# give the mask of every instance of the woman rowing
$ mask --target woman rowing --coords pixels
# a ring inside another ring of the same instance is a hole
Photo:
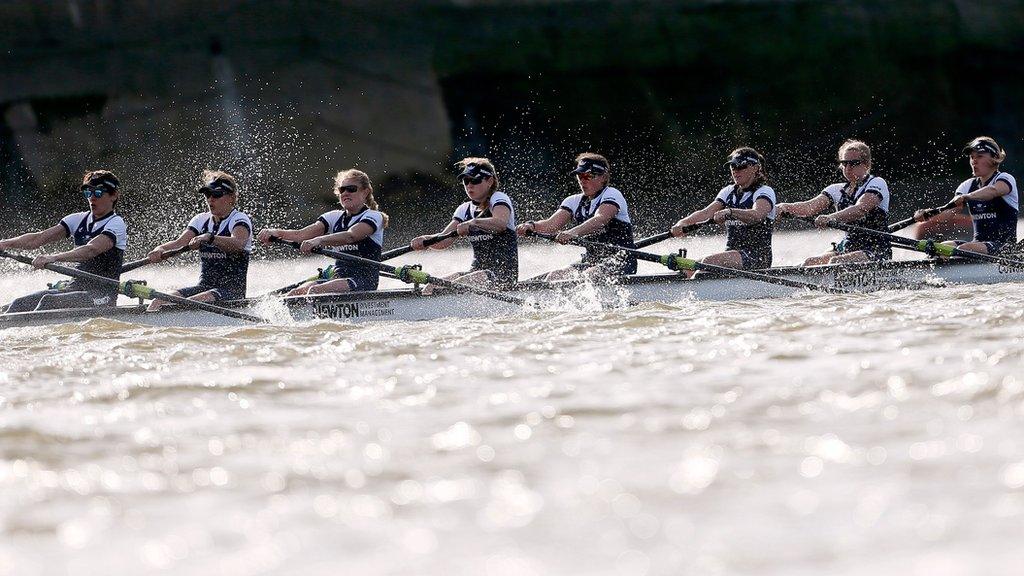
[[[770,267],[772,262],[772,235],[776,209],[776,196],[774,190],[765,184],[764,157],[753,148],[741,147],[731,153],[726,163],[734,183],[721,189],[711,203],[679,220],[670,230],[675,237],[685,236],[684,227],[711,219],[718,224],[725,224],[727,234],[726,251],[712,254],[702,259],[703,263],[739,269],[758,269]]]
[[[1015,177],[999,170],[1007,154],[992,137],[980,136],[971,141],[963,150],[967,154],[973,177],[962,182],[955,191],[953,201],[959,209],[966,205],[973,221],[973,241],[947,241],[942,244],[957,247],[962,250],[993,255],[1015,245],[1018,214],[1018,193]],[[914,213],[914,219],[921,223],[927,219],[924,209]]]
[[[461,283],[489,288],[507,289],[513,287],[518,279],[518,258],[515,213],[512,201],[508,195],[498,189],[500,184],[497,173],[491,161],[486,158],[468,157],[455,164],[460,170],[458,177],[469,199],[456,209],[450,223],[439,234],[446,234],[455,231],[459,236],[468,238],[471,243],[474,259],[468,271],[447,275],[445,279],[457,281]],[[415,251],[427,248],[423,243],[431,237],[425,235],[414,238],[409,244]],[[446,249],[454,243],[455,238],[450,238],[429,246],[435,249]]]
[[[388,222],[388,216],[379,211],[369,176],[360,170],[350,169],[337,173],[334,183],[334,192],[342,209],[324,213],[313,223],[301,229],[263,229],[256,237],[261,244],[269,245],[273,236],[289,241],[301,242],[301,251],[308,254],[318,247],[336,247],[340,251],[369,260],[380,261],[383,241],[383,232]],[[333,265],[322,271],[319,279],[306,282],[288,293],[289,296],[376,290],[379,282],[379,270],[375,267],[341,258]]]
[[[516,227],[518,235],[522,236],[534,232],[551,234],[556,233],[555,241],[566,244],[586,235],[586,240],[634,249],[634,233],[626,201],[622,193],[609,185],[610,167],[608,160],[602,155],[587,152],[577,156],[575,169],[571,173],[575,176],[581,192],[564,199],[558,210],[545,220],[527,222]],[[584,277],[595,279],[612,279],[618,276],[636,273],[637,263],[635,256],[612,249],[587,246],[581,261],[567,268],[555,270],[545,275],[544,279],[548,281],[576,278],[582,273]],[[575,224],[572,228],[562,231],[570,223]]]
[[[238,185],[236,179],[226,172],[206,170],[202,175],[202,184],[197,192],[203,195],[209,210],[192,218],[177,239],[162,244],[154,248],[147,256],[150,261],[156,263],[166,259],[168,252],[187,247],[198,250],[201,262],[199,284],[176,290],[172,294],[203,302],[243,299],[246,295],[247,275],[250,254],[252,249],[252,224],[249,216],[237,209],[238,199]],[[152,300],[149,311],[156,311],[165,303],[160,300]]]
[[[817,196],[804,202],[780,203],[777,208],[779,216],[788,214],[800,217],[817,216],[813,223],[820,228],[825,228],[834,223],[847,223],[866,228],[887,232],[890,193],[885,179],[871,174],[871,153],[868,145],[859,140],[847,140],[840,146],[838,156],[839,167],[846,182],[829,185]],[[804,261],[804,265],[888,260],[892,258],[892,250],[889,240],[882,236],[860,231],[852,231],[832,250]],[[830,208],[835,208],[832,214],[821,214]]]
[[[32,265],[40,269],[53,262],[76,262],[79,270],[115,280],[119,279],[127,242],[126,223],[114,210],[119,197],[119,179],[109,170],[97,170],[85,173],[80,190],[89,204],[89,210],[67,215],[58,224],[43,230],[0,241],[0,249],[36,249],[65,238],[71,238],[75,247],[68,251],[34,257]],[[116,302],[119,285],[94,280],[76,279],[57,283],[49,289],[36,292],[16,299],[6,309],[7,313],[69,308],[83,308],[97,306],[113,306]]]

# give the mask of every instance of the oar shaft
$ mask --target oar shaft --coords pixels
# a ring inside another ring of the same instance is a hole
[[[659,263],[673,270],[685,269],[692,270],[702,270],[730,276],[752,279],[768,283],[798,288],[805,288],[834,293],[849,293],[845,290],[812,283],[798,281],[751,271],[708,264],[674,255],[660,255],[623,247],[608,244],[576,239],[570,243],[582,246],[592,246],[616,250],[634,255],[637,259]],[[549,240],[555,240],[555,235],[534,233],[536,235]]]
[[[956,207],[956,202],[951,201],[941,207],[930,208],[925,210],[925,219],[931,218],[946,210],[948,210]],[[890,232],[895,232],[914,224],[916,221],[914,217],[911,217],[889,225],[887,230]]]
[[[381,256],[381,260],[383,261],[395,258],[414,251],[412,247],[408,245],[384,252]],[[457,237],[457,232],[453,230],[447,233],[434,235],[426,239],[423,243],[424,247],[428,247],[450,238]]]
[[[158,299],[177,304],[183,307],[207,311],[234,318],[260,323],[267,323],[266,319],[259,317],[170,294],[160,292],[140,283],[129,281],[124,282],[77,269],[51,263],[45,265],[44,268],[71,277],[90,280],[111,285],[117,286],[120,293],[130,297],[136,297],[146,299]],[[10,258],[23,263],[31,265],[33,259],[22,255],[14,254],[0,250],[0,256]]]
[[[121,273],[123,274],[142,267],[152,263],[148,258],[145,258],[124,264],[121,268]],[[162,261],[191,250],[191,246],[187,245],[180,248],[164,252]]]
[[[393,274],[400,280],[407,283],[420,284],[434,284],[462,292],[468,292],[523,306],[530,305],[526,301],[520,298],[432,276],[415,267],[409,266],[395,267],[384,263],[334,250],[317,247],[312,250],[313,253],[337,259],[341,259],[360,264]],[[301,248],[301,243],[297,242],[284,240],[276,237],[271,237],[271,241],[291,246],[295,248]]]
[[[957,256],[969,259],[981,260],[1001,264],[1017,266],[1024,266],[1024,262],[1013,259],[963,250],[957,247],[944,245],[930,239],[916,240],[865,227],[844,223],[834,222],[829,224],[829,227],[849,232],[854,231],[873,235],[885,238],[898,247],[921,252],[933,256],[937,255],[946,257]]]

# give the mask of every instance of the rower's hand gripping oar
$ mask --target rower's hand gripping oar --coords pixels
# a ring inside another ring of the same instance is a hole
[[[149,300],[158,299],[173,303],[185,308],[202,310],[229,317],[259,323],[269,323],[266,319],[256,316],[217,306],[158,291],[148,287],[144,283],[132,281],[120,281],[72,268],[50,263],[45,265],[44,268],[70,277],[104,283],[117,286],[120,293],[129,297]],[[32,266],[33,258],[0,250],[0,257],[6,257]]]
[[[268,292],[258,298],[262,298],[284,294],[306,283],[315,281],[323,277],[323,270],[320,270],[318,274],[316,275]],[[381,256],[381,262],[404,255],[414,250],[410,245],[383,252]],[[453,230],[445,234],[439,234],[432,236],[424,241],[424,247],[428,247],[447,239],[452,238],[457,236],[457,232]],[[275,242],[283,240],[275,237]]]
[[[956,201],[951,201],[943,206],[925,209],[924,214],[925,220],[929,219],[944,211],[958,207]],[[887,230],[890,232],[895,232],[907,227],[917,222],[914,217],[911,217],[889,225]]]
[[[984,261],[1011,266],[1024,268],[1024,261],[1017,260],[1004,257],[963,250],[957,247],[942,244],[933,239],[916,240],[865,227],[839,222],[831,222],[827,225],[832,228],[849,232],[854,231],[889,239],[895,247],[921,252],[931,256],[949,257],[958,256],[963,258]]]
[[[123,274],[142,267],[152,263],[154,263],[147,258],[146,258],[123,264],[120,272]],[[161,262],[178,255],[193,249],[188,245],[182,247],[164,252]]]
[[[672,270],[689,270],[696,271],[701,270],[718,274],[760,281],[778,285],[835,293],[851,293],[847,290],[807,282],[803,282],[756,272],[703,263],[677,255],[660,255],[614,245],[578,239],[574,239],[570,243],[586,247],[591,246],[633,254],[637,259],[659,263]],[[548,234],[532,233],[535,235],[553,241],[556,236]]]
[[[331,258],[349,261],[376,268],[381,271],[393,274],[401,281],[412,284],[433,284],[451,289],[460,292],[467,292],[522,306],[533,306],[528,302],[521,298],[436,277],[424,272],[417,266],[404,265],[400,267],[396,267],[377,261],[321,247],[315,247],[311,252]],[[285,244],[297,249],[301,247],[301,243],[284,240],[275,236],[270,237],[271,242]]]
[[[644,248],[661,242],[670,239],[672,236],[671,232],[666,231],[649,237],[638,240],[634,242],[634,248],[639,249]],[[683,232],[688,233],[697,230],[702,227],[713,223],[712,219],[693,224],[683,227]],[[529,278],[523,282],[538,281],[544,278],[549,273],[545,273]]]

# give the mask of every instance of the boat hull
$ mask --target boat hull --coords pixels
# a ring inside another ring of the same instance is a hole
[[[231,302],[224,305],[281,323],[328,320],[348,323],[427,320],[441,318],[494,317],[531,312],[522,307],[474,294],[450,293],[426,295],[411,289],[400,289],[305,297]],[[687,280],[675,274],[629,276],[612,285],[596,285],[573,283],[524,283],[510,293],[537,304],[540,309],[565,309],[596,310],[626,306],[644,302],[677,302],[683,300],[738,300],[788,297],[806,290],[749,279],[704,277]],[[858,265],[775,268],[763,272],[773,276],[862,292],[884,289],[908,289],[960,284],[985,284],[1024,281],[1024,270],[994,264],[955,260],[950,262],[930,261],[908,261]],[[149,313],[140,305],[88,309],[60,310],[0,315],[0,329],[83,321],[94,317],[153,326],[219,326],[248,325],[246,321],[197,310],[188,310],[169,305],[155,313]]]

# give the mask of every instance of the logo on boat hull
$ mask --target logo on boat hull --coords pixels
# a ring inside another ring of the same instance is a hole
[[[833,287],[872,290],[905,288],[908,282],[893,270],[857,270],[839,270],[834,274]]]
[[[337,302],[329,303],[319,303],[314,306],[314,315],[320,318],[335,319],[374,318],[393,316],[395,311],[390,300],[374,300],[370,301]]]

